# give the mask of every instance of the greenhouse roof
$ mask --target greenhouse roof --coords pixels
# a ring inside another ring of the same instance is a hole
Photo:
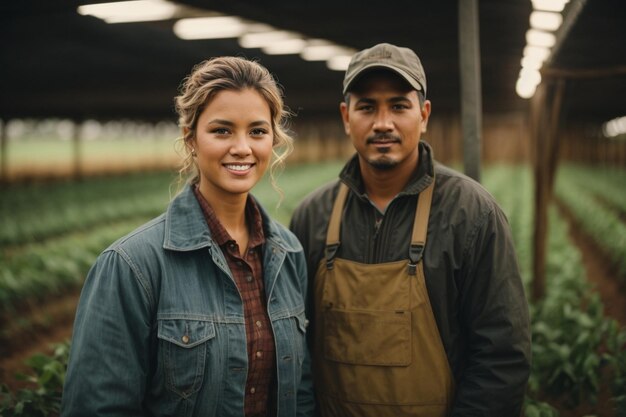
[[[330,70],[324,61],[306,61],[296,54],[272,55],[259,48],[243,49],[236,38],[204,40],[183,40],[173,33],[175,18],[159,21],[109,24],[98,18],[77,13],[78,5],[97,2],[86,0],[16,0],[0,4],[0,117],[60,117],[80,120],[127,118],[149,120],[174,119],[172,99],[180,82],[194,64],[213,55],[238,55],[257,59],[274,73],[285,89],[288,106],[302,117],[317,117],[337,113],[343,72]],[[320,0],[308,2],[289,0],[212,0],[179,0],[187,16],[206,14],[206,9],[297,33],[309,39],[321,39],[356,51],[382,41],[410,47],[419,54],[427,71],[429,96],[437,113],[458,113],[460,104],[458,2],[449,0],[424,2],[412,0],[384,3]],[[626,92],[626,10],[622,0],[571,1],[563,13],[573,4],[584,4],[570,28],[557,37],[559,48],[548,66],[552,72],[568,78],[564,102],[565,114],[571,118],[601,121],[623,115]],[[489,113],[527,109],[528,101],[519,97],[515,90],[533,6],[530,0],[483,0],[479,2],[483,104],[484,112]],[[543,71],[544,80],[551,75]]]

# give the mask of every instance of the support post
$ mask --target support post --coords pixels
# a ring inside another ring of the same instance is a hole
[[[3,119],[0,119],[0,184],[8,183],[8,156],[7,152],[8,147],[7,120]]]
[[[555,83],[550,112],[549,130],[548,132],[549,138],[547,142],[550,146],[548,150],[548,166],[548,184],[549,186],[548,195],[552,198],[559,161],[559,157],[561,141],[561,136],[559,131],[564,90],[565,90],[565,80],[561,79],[557,79]]]
[[[534,182],[534,219],[533,242],[533,270],[531,286],[531,298],[536,301],[544,297],[545,291],[545,271],[546,249],[547,217],[547,205],[545,199],[545,189],[541,182],[545,180],[542,169],[543,165],[543,156],[545,152],[540,132],[545,128],[543,115],[546,104],[546,85],[543,83],[538,86],[536,91],[530,102],[530,119]]]
[[[552,199],[556,169],[558,163],[559,141],[558,131],[563,93],[565,84],[563,80],[557,80],[555,84],[543,83],[539,85],[535,94],[531,101],[531,139],[532,139],[535,192],[534,209],[535,213],[533,243],[533,278],[531,286],[532,299],[536,301],[542,299],[545,295],[546,278],[545,274],[548,222],[548,208]]]
[[[73,148],[73,173],[75,180],[79,181],[83,178],[82,163],[83,154],[82,149],[82,123],[79,121],[74,121],[74,127],[72,140]]]
[[[464,158],[464,170],[466,175],[480,182],[482,123],[481,69],[480,60],[480,48],[478,6],[478,0],[459,0],[459,49],[461,96],[461,116]]]

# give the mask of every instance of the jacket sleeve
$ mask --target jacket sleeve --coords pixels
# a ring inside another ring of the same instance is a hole
[[[305,354],[301,372],[302,376],[298,390],[297,397],[297,417],[310,417],[314,416],[315,408],[315,400],[313,386],[313,381],[311,367],[311,358],[308,343],[305,343]],[[300,278],[303,291],[303,295],[305,302],[306,310],[305,314],[308,320],[312,312],[307,303],[307,290],[308,284],[306,263],[304,255],[301,251],[298,255],[298,274]],[[306,332],[310,332],[309,327]]]
[[[530,369],[530,327],[527,301],[524,292],[508,222],[498,206],[486,214],[469,236],[464,251],[464,264],[461,275],[461,301],[459,316],[467,337],[467,355],[463,373],[457,377],[456,395],[451,415],[457,417],[520,416]]]
[[[74,326],[70,355],[63,393],[61,417],[84,416],[115,416],[120,417],[143,416],[142,403],[149,376],[151,316],[149,307],[151,298],[148,284],[138,276],[122,256],[113,250],[102,254],[87,276],[80,298]]]

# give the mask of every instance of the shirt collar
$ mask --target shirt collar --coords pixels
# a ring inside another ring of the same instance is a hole
[[[193,186],[193,191],[196,198],[199,203],[213,239],[220,247],[235,241],[224,227],[218,218],[214,210],[204,197],[200,192],[198,186]],[[248,246],[251,249],[263,244],[265,240],[263,229],[263,223],[260,211],[254,199],[249,197],[246,201],[245,211],[246,221],[250,230],[250,234]]]
[[[199,203],[193,192],[193,185],[187,185],[180,193],[176,195],[170,203],[164,215],[164,233],[163,248],[167,250],[182,251],[191,251],[209,247],[217,243],[212,236]],[[288,233],[284,227],[272,219],[254,197],[251,193],[247,198],[255,201],[262,218],[263,231],[267,246],[275,246],[289,252],[302,251],[302,247],[295,237]]]

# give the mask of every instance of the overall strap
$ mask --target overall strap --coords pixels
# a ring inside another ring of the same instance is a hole
[[[415,275],[417,264],[421,261],[426,241],[429,216],[435,182],[433,178],[432,183],[418,195],[418,199],[413,226],[409,256],[409,275]],[[327,269],[332,269],[335,256],[340,244],[339,236],[342,211],[347,197],[348,188],[344,183],[340,183],[339,190],[333,206],[329,223],[327,234],[325,253]]]
[[[340,243],[340,228],[341,218],[348,192],[348,186],[341,181],[339,188],[332,210],[327,233],[325,253],[327,269],[332,269],[335,256]]]
[[[411,276],[416,274],[416,267],[422,258],[427,236],[428,222],[435,182],[434,177],[432,183],[418,195],[418,199],[413,228],[409,253],[409,259],[408,272]]]

